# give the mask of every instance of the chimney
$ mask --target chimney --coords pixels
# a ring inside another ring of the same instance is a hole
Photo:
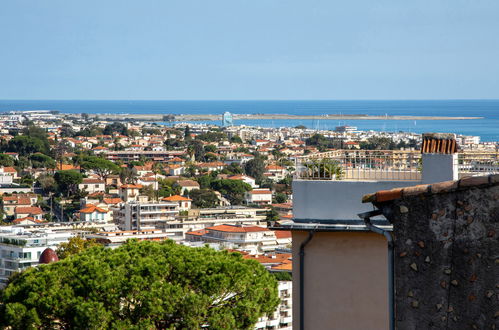
[[[422,157],[422,183],[432,183],[453,180],[458,180],[457,146],[455,134],[443,133],[424,133],[422,137],[422,145],[421,149]]]

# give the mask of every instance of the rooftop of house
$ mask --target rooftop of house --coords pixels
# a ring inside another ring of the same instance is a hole
[[[258,232],[262,232],[269,231],[269,229],[263,227],[255,226],[244,226],[246,227],[231,225],[217,225],[219,226],[215,226],[206,228],[207,230],[214,231],[215,231],[238,233]]]
[[[172,195],[174,196],[165,197],[161,200],[166,201],[191,201],[191,199],[178,195]]]
[[[362,201],[364,203],[376,203],[385,202],[409,196],[428,194],[432,194],[445,193],[459,190],[468,189],[481,186],[499,185],[499,174],[490,174],[492,175],[466,177],[459,180],[442,182],[430,184],[426,184],[388,190],[383,190],[363,196]]]
[[[16,207],[15,212],[17,214],[32,214],[34,215],[43,214],[43,212],[41,208],[39,207],[29,206],[31,207]]]

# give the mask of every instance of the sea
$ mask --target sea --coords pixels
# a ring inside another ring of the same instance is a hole
[[[403,115],[465,117],[484,117],[480,119],[466,120],[352,120],[347,118],[336,120],[283,120],[235,120],[234,124],[264,127],[288,127],[300,125],[319,130],[333,129],[337,126],[344,125],[356,126],[360,130],[372,130],[388,132],[412,132],[416,133],[433,132],[445,132],[465,135],[480,136],[482,141],[499,141],[499,100],[488,100],[335,100],[243,101],[181,101],[159,100],[30,100],[0,100],[0,112],[30,110],[56,110],[62,113],[122,114],[125,119],[127,114],[222,114],[227,111],[236,114],[279,114],[302,115],[366,115],[389,116]],[[210,121],[203,123],[221,124],[221,121]],[[173,123],[160,123],[167,126]]]

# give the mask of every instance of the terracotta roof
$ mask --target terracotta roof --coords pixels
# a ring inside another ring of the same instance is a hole
[[[249,192],[251,194],[271,194],[273,193],[269,190],[265,189],[256,189]]]
[[[36,223],[41,223],[45,221],[41,220],[37,220],[32,217],[28,216],[27,217],[21,218],[16,219],[12,221],[12,223],[16,223],[16,224],[26,220],[29,221]]]
[[[191,199],[178,195],[174,195],[169,197],[165,197],[161,200],[166,201],[191,201]]]
[[[85,178],[82,180],[82,184],[104,184],[105,182],[103,180],[91,178]]]
[[[200,230],[187,232],[186,231],[186,236],[187,234],[197,236],[201,236],[207,233],[207,230],[203,229]]]
[[[29,207],[16,207],[15,212],[17,214],[32,214],[34,215],[43,214],[43,212],[41,208],[39,207],[35,207],[31,206]]]
[[[71,164],[62,164],[58,163],[56,167],[59,170],[75,170],[75,169],[79,170],[81,168],[78,166],[74,166]]]
[[[276,270],[288,271],[292,271],[292,263],[284,263],[271,267],[271,269]]]
[[[3,172],[7,172],[12,173],[17,172],[15,168],[13,167],[3,167]]]
[[[279,231],[274,231],[275,234],[277,239],[290,238],[291,238],[291,231],[283,231],[277,230]]]
[[[139,184],[125,184],[121,186],[121,188],[126,189],[139,189],[143,188],[143,186]]]
[[[426,184],[388,190],[383,190],[363,196],[362,201],[364,203],[384,202],[402,198],[408,196],[412,196],[426,194],[446,193],[458,190],[468,189],[472,187],[492,185],[499,185],[499,174],[494,175],[467,177],[454,181],[448,181],[431,184]]]
[[[96,212],[102,213],[106,213],[109,212],[92,204],[87,204],[85,208],[80,210],[80,213],[84,213],[88,214]]]
[[[177,184],[183,187],[199,187],[199,183],[195,181],[191,180],[181,180],[177,182]]]
[[[249,232],[256,232],[269,231],[269,229],[263,227],[253,226],[242,227],[233,225],[216,225],[218,226],[209,227],[205,229],[210,230],[226,232],[244,233]]]
[[[120,198],[104,198],[103,201],[104,203],[109,204],[118,204],[123,202],[124,201]]]

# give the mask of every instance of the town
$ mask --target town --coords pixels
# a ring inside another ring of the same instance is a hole
[[[208,246],[216,250],[238,251],[246,259],[255,259],[278,278],[281,302],[274,315],[260,318],[255,328],[291,328],[291,273],[293,269],[292,246],[292,228],[285,230],[293,220],[293,179],[301,180],[300,186],[310,180],[329,181],[362,181],[438,182],[427,179],[420,151],[424,140],[419,133],[360,131],[350,126],[339,126],[333,131],[313,130],[303,126],[275,128],[265,128],[235,125],[229,112],[220,116],[220,125],[181,123],[159,123],[128,120],[105,120],[82,114],[61,114],[50,111],[26,111],[0,114],[0,173],[1,215],[0,240],[0,285],[5,285],[14,273],[44,262],[47,249],[63,253],[65,247],[83,241],[115,248],[131,239],[157,241],[172,240],[179,244],[194,247]],[[452,166],[458,166],[458,179],[467,175],[496,173],[499,169],[497,143],[483,142],[477,136],[456,136],[455,140],[459,151]],[[362,195],[352,196],[359,203]],[[379,188],[373,187],[363,193],[372,192]],[[363,210],[352,207],[352,213]]]

